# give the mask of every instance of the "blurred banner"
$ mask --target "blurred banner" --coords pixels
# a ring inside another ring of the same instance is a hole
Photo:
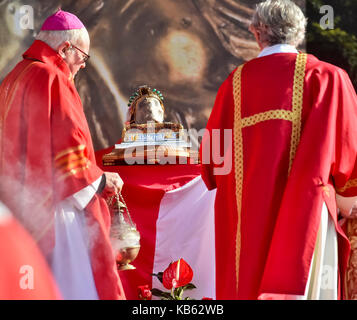
[[[194,128],[199,130],[205,127],[219,86],[236,66],[256,56],[260,50],[248,28],[255,4],[260,0],[96,0],[45,0],[0,0],[0,82],[21,58],[21,54],[30,46],[46,17],[52,14],[60,7],[77,15],[85,23],[91,38],[90,59],[85,70],[80,71],[76,79],[76,84],[82,100],[91,131],[95,149],[98,150],[114,144],[120,138],[126,117],[128,98],[137,87],[145,84],[160,90],[165,97],[166,121],[179,122],[187,129]],[[305,0],[296,1],[303,9]]]

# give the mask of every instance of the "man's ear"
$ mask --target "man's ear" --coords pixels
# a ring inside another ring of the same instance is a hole
[[[253,33],[255,37],[257,42],[259,43],[260,41],[260,31],[258,31],[258,30],[254,28],[253,31]]]
[[[255,38],[257,43],[261,50],[265,47],[264,46],[262,42],[261,41],[261,34],[260,30],[258,30],[251,25],[250,25],[249,29],[253,34]]]
[[[61,44],[58,48],[57,52],[61,55],[62,58],[65,58],[66,56],[65,54],[68,49],[70,46],[71,45],[69,41],[65,41],[65,42]]]

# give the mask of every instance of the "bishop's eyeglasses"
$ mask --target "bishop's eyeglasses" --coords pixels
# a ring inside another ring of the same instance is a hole
[[[91,55],[89,55],[82,50],[76,46],[72,44],[71,43],[71,47],[72,47],[76,49],[81,52],[84,56],[83,57],[83,62],[85,63],[89,60],[90,56]]]

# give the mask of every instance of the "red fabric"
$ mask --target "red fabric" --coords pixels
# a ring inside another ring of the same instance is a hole
[[[238,221],[235,188],[235,166],[228,175],[215,176],[213,171],[216,166],[209,164],[203,166],[202,177],[210,189],[217,187],[215,210],[216,244],[217,299],[257,299],[261,293],[303,295],[305,288],[319,224],[322,205],[322,200],[326,203],[339,235],[340,255],[340,269],[343,275],[348,255],[349,244],[337,221],[334,187],[341,188],[349,179],[353,179],[356,166],[357,136],[357,105],[355,92],[346,73],[334,66],[324,63],[309,54],[304,85],[301,138],[289,178],[288,173],[292,126],[290,120],[268,120],[242,129],[243,139],[243,188],[241,216],[241,243],[238,292],[236,288],[236,278],[235,261],[237,225]],[[242,72],[241,111],[242,118],[270,110],[279,109],[292,110],[292,92],[296,54],[275,54],[252,60],[244,65]],[[233,129],[234,105],[232,73],[220,88],[207,127],[208,131],[221,128]],[[226,151],[226,160],[232,160],[232,144]],[[208,135],[203,140],[204,149],[209,143]],[[357,194],[357,189],[349,189],[349,194]]]
[[[199,175],[200,175],[200,165],[191,164],[179,165],[134,165],[112,166],[103,166],[102,157],[113,150],[113,146],[95,152],[96,160],[99,167],[104,171],[117,172],[122,176],[126,187],[131,186],[138,188],[142,188],[154,190],[159,190],[165,192],[173,190],[182,186]]]
[[[24,58],[4,80],[0,88],[0,119],[1,123],[0,160],[0,173],[2,178],[1,191],[4,201],[35,238],[45,253],[50,253],[54,244],[53,214],[55,204],[82,189],[97,180],[103,173],[96,163],[91,137],[80,99],[73,82],[73,78],[67,65],[60,55],[43,42],[36,40],[24,54]],[[99,213],[92,208],[92,223],[98,224],[98,230],[106,230]],[[111,270],[112,265],[106,265],[103,261],[102,266],[103,270]],[[101,294],[103,284],[96,282],[97,289]],[[114,297],[120,288],[116,288],[112,294]],[[102,210],[101,206],[97,205],[95,210]],[[96,280],[101,277],[95,275]]]
[[[18,222],[9,215],[4,218],[0,218],[0,255],[2,258],[0,264],[0,300],[52,300],[62,299],[48,266],[36,244],[30,236]],[[33,274],[33,287],[30,279]],[[33,273],[27,268],[32,268]]]
[[[118,172],[124,181],[124,185],[122,193],[132,218],[141,236],[140,242],[141,246],[138,256],[132,263],[136,268],[135,270],[121,271],[120,276],[125,292],[127,299],[132,300],[138,299],[137,287],[148,284],[152,288],[152,276],[155,250],[156,236],[156,222],[158,217],[161,199],[167,191],[173,190],[182,186],[187,183],[200,174],[200,165],[154,165],[102,166],[102,156],[111,151],[113,147],[96,152],[97,163],[105,171]]]

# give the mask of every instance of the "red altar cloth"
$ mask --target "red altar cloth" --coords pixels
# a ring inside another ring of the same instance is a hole
[[[147,284],[152,287],[152,276],[155,250],[156,236],[156,223],[158,216],[161,200],[166,192],[181,187],[193,179],[200,175],[200,165],[138,165],[116,166],[102,166],[102,156],[111,151],[112,147],[95,152],[96,156],[97,164],[105,171],[115,172],[119,173],[124,182],[122,193],[129,210],[131,216],[141,235],[141,248],[138,256],[132,264],[136,267],[136,270],[121,271],[120,276],[127,299],[138,299],[137,286]]]

